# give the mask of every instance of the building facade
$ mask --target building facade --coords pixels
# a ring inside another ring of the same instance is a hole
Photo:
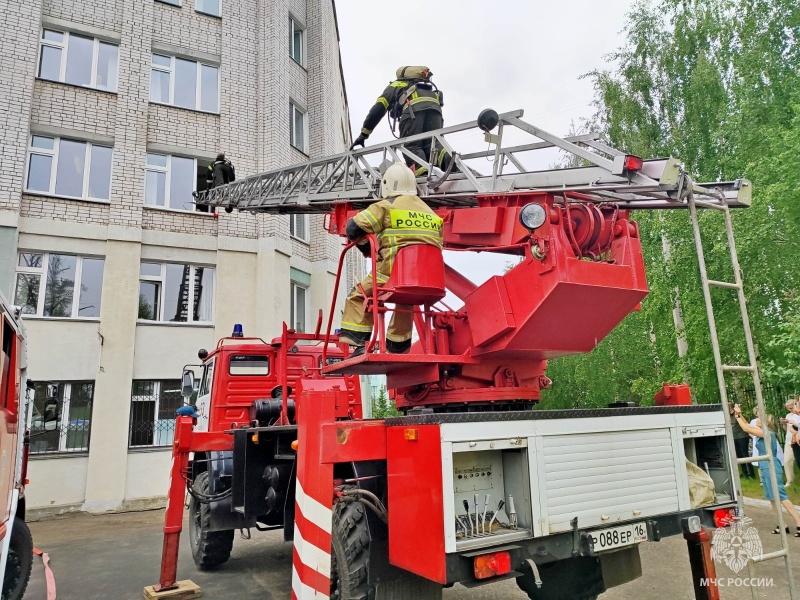
[[[48,512],[120,510],[162,504],[167,489],[174,410],[180,403],[178,379],[184,364],[197,362],[197,352],[242,323],[246,334],[272,339],[285,321],[300,329],[313,328],[319,308],[328,312],[340,246],[338,239],[322,233],[322,217],[209,213],[196,210],[191,192],[204,189],[209,166],[221,150],[233,161],[238,178],[344,150],[351,139],[333,0],[32,0],[4,3],[0,44],[7,60],[0,74],[0,132],[4,161],[0,179],[0,284],[11,301],[23,309],[29,334],[28,375],[36,384],[27,504],[30,509]],[[44,424],[43,413],[55,410],[59,416],[54,430]]]

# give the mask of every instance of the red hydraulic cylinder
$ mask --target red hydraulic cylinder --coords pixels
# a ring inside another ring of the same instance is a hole
[[[701,529],[698,533],[684,532],[684,537],[687,541],[688,549],[696,600],[720,600],[720,593],[716,582],[717,578],[715,565],[711,555],[711,541],[706,531]]]

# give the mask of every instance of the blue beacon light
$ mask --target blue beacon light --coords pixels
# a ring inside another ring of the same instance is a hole
[[[240,338],[244,337],[242,324],[234,324],[232,335],[232,337],[236,338]]]

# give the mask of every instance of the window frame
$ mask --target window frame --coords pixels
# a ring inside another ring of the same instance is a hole
[[[220,114],[221,94],[220,65],[191,58],[178,57],[153,50],[151,54],[149,90],[148,99],[150,103],[186,110],[190,110],[207,114]],[[177,59],[194,63],[196,67],[195,92],[195,106],[191,108],[176,105],[174,101],[175,81],[175,64]],[[217,107],[215,111],[211,111],[200,108],[202,98],[201,89],[202,66],[214,68],[216,72],[216,103]],[[152,70],[168,73],[169,79],[168,102],[152,99]],[[153,60],[154,55],[170,59],[170,66],[156,65]]]
[[[95,380],[73,380],[68,381],[47,381],[47,384],[56,383],[63,392],[63,400],[61,400],[61,408],[56,430],[58,431],[58,448],[53,450],[36,451],[34,444],[31,444],[30,452],[31,456],[41,456],[59,454],[85,453],[89,452],[91,441],[91,433],[93,420],[94,398],[96,384]],[[91,415],[89,421],[89,427],[86,433],[86,447],[74,448],[68,448],[70,415],[72,400],[72,389],[73,385],[82,385],[84,384],[91,384]],[[66,429],[62,428],[65,420],[68,424]],[[39,433],[35,429],[33,433]],[[43,428],[42,432],[48,431]]]
[[[290,237],[304,243],[310,243],[309,220],[308,215],[303,213],[294,213],[289,215],[290,217]],[[297,222],[300,218],[303,222],[302,227],[304,234],[303,236],[297,234]]]
[[[36,66],[36,78],[43,81],[48,81],[94,90],[117,94],[119,81],[120,51],[120,44],[99,38],[87,33],[82,33],[42,26],[40,32]],[[69,47],[69,40],[72,35],[76,35],[80,37],[90,38],[93,42],[90,83],[89,85],[77,84],[66,81],[66,72]],[[99,58],[99,49],[101,43],[117,47],[116,60],[116,79],[114,88],[97,87],[97,70]],[[57,48],[61,50],[61,59],[59,67],[59,79],[50,79],[38,75],[41,69],[43,49],[45,47]],[[63,34],[64,38],[62,42],[44,39],[45,31]]]
[[[100,316],[93,317],[78,315],[80,307],[80,296],[82,284],[83,266],[84,259],[103,261],[103,275],[105,275],[105,256],[100,256],[25,250],[18,250],[15,269],[14,288],[14,299],[16,303],[17,274],[32,275],[40,276],[36,313],[21,313],[24,318],[35,317],[45,319],[75,319],[95,321],[100,321]],[[73,288],[73,295],[71,309],[71,315],[67,317],[43,315],[46,293],[47,279],[51,255],[68,256],[76,257],[75,277]],[[20,254],[42,254],[42,267],[38,268],[19,265],[19,258]],[[101,300],[102,298],[102,284],[101,286]]]
[[[155,0],[158,2],[172,6],[178,7],[182,7],[182,0]]]
[[[297,150],[306,155],[308,155],[309,138],[308,129],[308,111],[304,109],[297,103],[290,99],[290,145]],[[295,128],[295,112],[301,113],[303,117],[303,147],[298,147],[295,142],[296,135]]]
[[[222,0],[217,0],[219,5],[219,13],[217,14],[198,9],[198,3],[202,0],[195,0],[195,12],[209,16],[220,18],[222,17]]]
[[[290,24],[290,33],[289,46],[291,59],[297,64],[303,68],[306,68],[306,62],[307,58],[306,53],[306,28],[300,21],[290,14],[289,16]],[[300,60],[298,61],[295,57],[295,43],[294,41],[296,32],[300,32]]]
[[[159,448],[169,448],[173,444],[175,429],[175,418],[159,419],[164,384],[177,385],[180,391],[180,380],[164,379],[132,379],[131,402],[129,414],[128,450]],[[149,444],[132,445],[133,429],[134,424],[133,413],[134,403],[144,403],[153,402],[154,406],[152,423],[153,428],[152,433],[153,442]],[[133,385],[137,383],[153,383],[153,392],[151,396],[134,395]],[[164,429],[159,428],[159,421],[167,422],[168,426]],[[166,432],[167,439],[159,440],[160,432]],[[159,441],[164,443],[156,443]]]
[[[158,314],[156,319],[143,319],[137,315],[137,323],[151,323],[175,325],[214,326],[215,307],[215,297],[217,284],[216,267],[212,265],[189,263],[163,262],[148,260],[140,260],[139,289],[141,291],[141,282],[147,282],[158,283]],[[196,268],[211,269],[213,273],[213,282],[211,304],[211,320],[206,321],[194,320],[191,302],[187,308],[187,321],[172,321],[164,319],[166,284],[166,271],[169,264],[190,267],[188,297],[193,298],[194,292]],[[160,265],[160,275],[141,275],[141,264]]]
[[[293,279],[290,282],[290,318],[291,324],[290,328],[296,330],[297,304],[297,289],[300,288],[305,291],[304,298],[304,305],[302,309],[304,312],[304,329],[307,329],[309,323],[310,305],[310,286]]]
[[[189,156],[166,154],[147,151],[145,160],[144,197],[143,204],[146,208],[196,214],[198,213],[196,199],[192,196],[191,208],[175,208],[169,205],[171,190],[172,158],[175,157],[193,161],[193,172],[195,175],[192,180],[192,193],[197,193],[197,180],[198,158]],[[165,188],[164,205],[151,204],[147,202],[147,174],[149,171],[166,174],[165,183]],[[166,167],[148,164],[148,159],[150,155],[166,157]]]
[[[31,132],[28,137],[28,145],[26,152],[23,192],[27,194],[42,195],[60,198],[110,204],[111,200],[111,190],[113,179],[114,157],[114,146],[67,137]],[[85,144],[82,196],[75,196],[56,193],[56,178],[62,140]],[[111,150],[111,154],[109,174],[109,198],[96,198],[88,195],[90,182],[91,168],[91,152],[93,147],[102,147]],[[29,189],[31,155],[48,156],[52,158],[48,190]],[[49,139],[53,140],[53,149],[33,147],[33,137]]]

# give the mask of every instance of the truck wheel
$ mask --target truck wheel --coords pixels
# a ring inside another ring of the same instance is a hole
[[[337,600],[405,600],[411,598],[415,600],[442,600],[442,586],[436,583],[409,573],[406,577],[387,582],[382,582],[375,586],[370,586],[368,580],[370,549],[365,508],[360,502],[341,502],[334,505],[332,537],[331,588],[330,598]]]
[[[598,559],[590,557],[578,557],[547,563],[538,567],[543,587],[538,588],[531,573],[518,577],[516,581],[521,590],[525,592],[531,600],[596,600],[601,593],[605,591],[600,564]]]
[[[33,542],[30,530],[27,525],[22,519],[15,517],[10,541],[9,554],[6,566],[2,594],[2,600],[20,600],[24,594],[31,574],[33,558]]]
[[[198,502],[195,498],[190,496],[189,513],[189,534],[193,559],[200,570],[212,570],[223,564],[229,559],[232,548],[235,530],[212,531],[208,530],[210,519],[210,508],[208,504]],[[194,487],[200,494],[207,494],[209,490],[208,472],[198,474],[194,482]]]

